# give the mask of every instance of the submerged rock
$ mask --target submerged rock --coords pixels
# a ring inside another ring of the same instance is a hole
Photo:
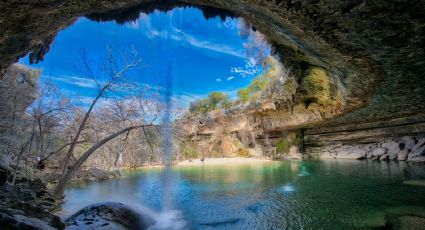
[[[416,230],[425,229],[425,218],[423,218],[415,216],[403,216],[399,218],[399,229],[402,230]]]
[[[407,180],[402,183],[404,184],[412,185],[421,186],[425,186],[425,180]]]
[[[100,229],[130,229],[139,230],[146,229],[151,226],[155,223],[154,219],[145,214],[142,214],[121,203],[113,202],[105,202],[107,203],[102,203],[91,205],[82,209],[70,217],[65,221],[66,229],[91,229],[95,230]]]
[[[401,207],[392,208],[386,211],[386,229],[414,230],[425,229],[425,210],[423,207],[411,206],[399,206]]]

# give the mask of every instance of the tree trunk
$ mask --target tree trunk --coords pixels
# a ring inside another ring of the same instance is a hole
[[[89,149],[85,152],[83,154],[67,172],[63,176],[60,180],[56,187],[54,191],[54,196],[57,198],[62,198],[66,186],[71,179],[75,173],[90,156],[92,154],[99,148],[111,140],[120,135],[131,130],[154,125],[141,125],[137,126],[133,126],[125,128],[110,135],[95,144]]]

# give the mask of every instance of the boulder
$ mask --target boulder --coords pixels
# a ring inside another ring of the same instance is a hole
[[[382,148],[377,148],[372,151],[372,156],[375,157],[379,157],[387,153],[387,148],[384,148],[380,147]]]
[[[73,180],[77,180],[98,181],[111,179],[116,178],[117,178],[121,175],[115,173],[111,171],[107,171],[102,169],[96,168],[88,168],[86,169],[82,169],[78,170],[76,174],[74,175]]]
[[[397,154],[401,151],[399,143],[397,142],[392,141],[392,142],[383,143],[382,146],[383,147],[388,149],[387,153],[390,160],[398,159],[397,158]]]
[[[406,136],[402,138],[402,142],[404,145],[404,149],[412,150],[413,148],[416,144],[416,142],[414,138],[412,137]]]
[[[407,149],[405,149],[401,151],[397,154],[397,158],[399,161],[403,161],[407,160],[409,152]]]
[[[70,217],[65,221],[66,229],[72,230],[83,229],[91,230],[104,229],[132,229],[136,230],[141,229],[147,229],[155,223],[154,219],[146,214],[142,214],[137,212],[129,207],[121,203],[113,202],[107,202],[105,203],[100,203],[88,206],[82,209]]]

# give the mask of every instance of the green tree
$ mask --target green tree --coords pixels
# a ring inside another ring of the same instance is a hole
[[[224,108],[230,104],[230,100],[228,96],[222,92],[213,92],[208,95],[208,100],[210,108],[210,110],[216,110],[214,109]]]
[[[242,102],[246,102],[248,101],[250,97],[250,93],[248,89],[246,88],[242,88],[244,89],[240,89],[237,93],[237,95]]]
[[[189,110],[191,112],[199,112],[203,113],[211,111],[217,109],[226,108],[230,107],[231,103],[231,101],[229,98],[225,93],[221,92],[211,92],[206,99],[202,99],[191,103]]]

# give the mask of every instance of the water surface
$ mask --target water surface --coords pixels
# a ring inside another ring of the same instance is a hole
[[[385,211],[403,206],[425,207],[425,187],[402,184],[405,179],[425,179],[425,167],[394,162],[360,161],[339,161],[302,161],[268,162],[249,164],[174,167],[172,171],[172,192],[171,197],[174,210],[178,210],[185,223],[185,229],[364,229],[384,225]],[[162,191],[161,168],[155,168],[126,172],[126,177],[119,179],[101,182],[95,182],[66,190],[66,199],[63,205],[62,215],[68,215],[89,204],[105,201],[119,201],[133,206],[144,207],[159,213],[161,209]]]

